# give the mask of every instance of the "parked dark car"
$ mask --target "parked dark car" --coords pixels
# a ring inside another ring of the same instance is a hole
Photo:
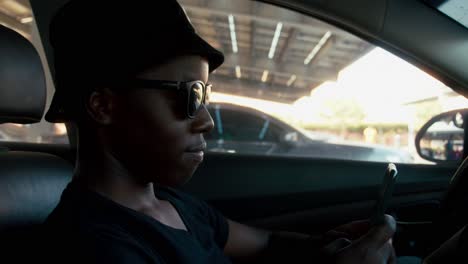
[[[334,159],[357,160],[383,162],[392,162],[411,163],[414,159],[409,152],[397,149],[374,145],[359,144],[342,144],[328,142],[325,140],[316,140],[311,138],[304,132],[272,116],[258,110],[252,108],[236,105],[224,103],[213,103],[208,106],[216,127],[209,134],[205,135],[209,151],[217,152],[268,155],[280,155]]]

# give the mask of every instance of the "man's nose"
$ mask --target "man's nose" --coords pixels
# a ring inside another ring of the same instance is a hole
[[[202,105],[198,111],[198,112],[194,118],[192,125],[192,131],[195,133],[207,133],[211,131],[214,127],[214,122],[210,114],[205,105]]]

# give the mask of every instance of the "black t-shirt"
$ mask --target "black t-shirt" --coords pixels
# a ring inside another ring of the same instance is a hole
[[[131,263],[135,264],[146,263],[230,263],[229,259],[223,254],[223,249],[227,241],[228,233],[228,225],[226,219],[217,211],[202,201],[176,190],[169,188],[157,188],[155,191],[157,198],[169,201],[176,209],[181,217],[188,231],[173,228],[163,224],[149,216],[118,204],[96,193],[79,187],[72,182],[65,190],[58,205],[45,222],[44,228],[45,232],[46,248],[43,252],[47,258],[65,263]]]

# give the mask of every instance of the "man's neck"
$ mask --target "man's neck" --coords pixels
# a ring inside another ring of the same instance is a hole
[[[109,151],[101,150],[103,151],[95,151],[91,154],[78,153],[78,157],[75,174],[73,180],[79,184],[108,198],[119,204],[137,211],[144,211],[159,204],[160,200],[155,196],[153,183],[140,183],[135,176],[131,174],[119,160]]]

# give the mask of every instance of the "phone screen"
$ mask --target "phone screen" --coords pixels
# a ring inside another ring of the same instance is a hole
[[[391,198],[396,180],[398,172],[395,164],[389,163],[384,176],[382,184],[380,188],[375,207],[374,206],[373,214],[371,217],[371,225],[377,225],[382,224],[384,220],[384,215]]]

